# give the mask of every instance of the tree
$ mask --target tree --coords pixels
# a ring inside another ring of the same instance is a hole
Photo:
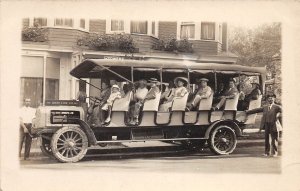
[[[281,93],[281,34],[281,23],[272,23],[270,24],[266,24],[260,25],[254,28],[237,27],[232,26],[229,38],[229,50],[234,53],[238,56],[237,63],[238,64],[250,66],[266,66],[269,73],[271,73],[277,83],[274,87],[276,88],[276,92]]]

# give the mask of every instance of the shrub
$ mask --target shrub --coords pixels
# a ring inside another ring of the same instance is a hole
[[[78,39],[77,44],[80,46],[87,46],[91,49],[102,50],[113,50],[125,52],[135,52],[136,48],[134,44],[133,39],[130,35],[126,34],[102,34],[90,33],[85,37]]]
[[[26,41],[43,42],[48,40],[48,34],[46,30],[47,29],[36,27],[27,27],[22,30],[22,40],[25,41]]]
[[[172,39],[164,40],[159,40],[159,41],[153,48],[153,49],[158,50],[173,52],[181,52],[192,53],[193,51],[192,43],[191,43],[186,39],[181,40],[177,40],[174,38],[170,38]]]

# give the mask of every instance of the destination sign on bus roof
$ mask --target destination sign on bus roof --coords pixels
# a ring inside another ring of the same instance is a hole
[[[46,100],[45,103],[46,106],[58,106],[60,105],[65,106],[79,106],[79,102],[74,100]]]

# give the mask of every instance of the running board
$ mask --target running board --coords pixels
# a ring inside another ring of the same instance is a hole
[[[138,142],[153,141],[176,141],[191,140],[206,140],[206,138],[174,138],[172,139],[148,139],[132,140],[119,140],[103,141],[99,141],[95,142],[98,144],[103,143],[115,143],[130,142]]]

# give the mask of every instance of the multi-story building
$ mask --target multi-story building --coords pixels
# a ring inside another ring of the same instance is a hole
[[[21,99],[28,97],[32,99],[35,107],[41,104],[48,99],[58,99],[65,100],[74,99],[79,88],[79,81],[69,75],[69,71],[84,59],[89,58],[112,59],[127,59],[128,56],[140,59],[187,60],[198,62],[198,63],[205,62],[229,64],[234,64],[236,60],[236,56],[228,52],[228,32],[226,23],[209,22],[163,21],[157,21],[147,20],[135,21],[116,19],[84,19],[62,18],[25,18],[23,21],[23,28],[38,26],[48,35],[45,41],[34,41],[22,40],[22,62],[21,85]],[[121,52],[115,51],[102,51],[94,50],[84,47],[78,45],[78,39],[85,37],[91,33],[95,33],[104,35],[117,33],[130,34],[137,49],[134,53]],[[179,52],[177,51],[171,52],[153,49],[161,40],[168,41],[168,39],[177,39],[175,40],[187,39],[192,45],[193,53]],[[98,94],[97,90],[92,87],[86,87],[86,91],[88,95],[94,95]],[[100,80],[91,80],[90,82],[96,85],[100,84]]]

